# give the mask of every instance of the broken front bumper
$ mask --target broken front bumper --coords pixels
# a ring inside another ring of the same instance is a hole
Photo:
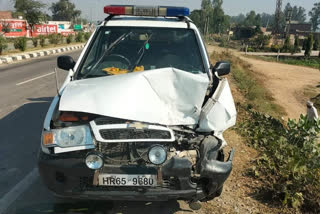
[[[184,158],[173,157],[169,160],[161,167],[132,165],[121,166],[111,165],[105,165],[102,172],[126,174],[130,173],[137,174],[137,172],[143,174],[147,172],[157,174],[158,180],[158,185],[154,187],[110,187],[94,185],[94,177],[95,171],[89,169],[85,164],[84,160],[86,156],[86,152],[77,152],[76,155],[69,153],[68,156],[50,155],[45,154],[40,151],[38,164],[41,177],[46,186],[58,196],[63,197],[79,199],[106,200],[161,201],[166,201],[172,199],[190,200],[194,201],[199,200],[203,200],[209,197],[213,198],[218,191],[222,188],[223,184],[230,174],[232,169],[232,163],[233,151],[231,151],[229,158],[226,162],[222,162],[205,158],[202,160],[200,177],[194,178],[191,173],[192,164],[188,159]]]

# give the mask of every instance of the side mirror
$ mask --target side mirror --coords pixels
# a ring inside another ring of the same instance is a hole
[[[219,61],[221,62],[217,62],[215,66],[212,69],[213,75],[216,71],[219,77],[227,75],[231,72],[231,66],[229,62],[223,61]]]
[[[63,56],[59,56],[57,60],[57,64],[58,68],[65,70],[68,70],[73,69],[76,63],[75,62],[71,56],[67,56],[65,55]]]

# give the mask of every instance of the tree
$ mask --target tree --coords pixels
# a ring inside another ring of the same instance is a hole
[[[202,0],[201,6],[201,10],[195,10],[191,12],[190,17],[193,21],[199,28],[204,35],[206,35],[209,33],[222,33],[227,31],[230,27],[230,17],[226,15],[225,14],[222,8],[223,0]]]
[[[285,17],[288,17],[290,9],[291,11],[291,19],[292,21],[296,21],[302,23],[304,23],[306,20],[306,12],[305,8],[301,7],[297,7],[297,6],[292,7],[290,3],[288,3],[285,8],[284,11]]]
[[[304,53],[305,57],[310,57],[311,55],[312,50],[313,46],[313,41],[314,43],[313,38],[313,34],[310,34],[306,43],[306,47],[305,54]]]
[[[315,3],[313,8],[312,9],[309,13],[310,18],[311,16],[310,20],[312,24],[313,31],[316,31],[318,29],[320,14],[320,3]]]
[[[46,5],[38,1],[34,0],[15,0],[15,4],[14,7],[16,11],[17,14],[19,14],[23,15],[33,30],[33,26],[36,24],[40,23],[41,21],[45,21],[45,16],[43,12],[42,11],[43,9]]]
[[[301,23],[304,23],[306,20],[306,9],[302,7],[300,7],[294,6],[293,8],[292,15],[292,19],[293,21],[297,21]]]
[[[203,25],[203,30],[202,30],[205,35],[207,35],[209,32],[210,18],[212,15],[212,13],[213,9],[211,0],[202,0],[201,6],[202,12],[202,20],[204,24]]]
[[[202,11],[200,10],[193,10],[190,15],[190,19],[197,25],[195,26],[198,26],[201,31],[203,30],[202,15]]]
[[[200,28],[201,22],[201,12],[203,11],[199,10],[193,10],[190,15],[190,19]]]
[[[260,14],[256,14],[255,11],[250,11],[246,16],[246,17],[243,24],[248,27],[253,26],[259,26],[260,28],[261,24],[261,16]]]
[[[301,51],[301,50],[299,46],[299,36],[296,35],[295,37],[294,48],[294,53],[297,53]]]
[[[241,13],[237,16],[232,16],[231,18],[231,22],[237,24],[243,23],[245,19],[246,18],[244,14]]]
[[[266,13],[262,13],[261,16],[261,24],[259,24],[263,27],[266,27],[267,28],[271,26],[274,21],[274,16]]]
[[[0,33],[0,56],[4,50],[8,47],[6,38],[2,35]]]
[[[313,50],[318,51],[320,47],[320,41],[319,37],[316,37],[314,41],[313,48]]]
[[[80,16],[81,15],[81,11],[80,10],[76,10],[75,4],[71,2],[68,0],[58,0],[60,1],[56,3],[52,3],[51,7],[49,9],[51,10],[52,14],[52,19],[55,21],[70,21],[74,20]]]
[[[282,52],[290,52],[292,50],[292,46],[291,45],[289,36],[287,37],[286,37],[284,45],[282,49]]]
[[[215,33],[219,33],[219,34],[226,31],[229,28],[230,24],[230,17],[225,15],[225,14],[222,8],[223,1],[221,0],[215,0],[212,2],[213,8],[213,14],[211,18],[210,26],[211,32]]]

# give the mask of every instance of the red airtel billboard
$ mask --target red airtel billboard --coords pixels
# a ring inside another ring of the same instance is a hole
[[[3,35],[6,37],[22,37],[27,36],[27,25],[25,20],[0,20],[0,32],[5,34]],[[7,30],[7,32],[4,31]]]
[[[32,32],[32,37],[36,37],[37,36],[42,35],[57,34],[58,32],[58,27],[57,25],[43,24],[41,25],[34,25],[34,28]]]

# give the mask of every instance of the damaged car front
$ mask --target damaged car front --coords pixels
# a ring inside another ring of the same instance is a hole
[[[233,150],[226,158],[223,150],[226,144],[222,134],[225,130],[234,125],[236,120],[236,110],[227,79],[222,77],[230,72],[230,63],[220,62],[210,69],[209,59],[199,32],[194,24],[189,20],[161,18],[117,17],[102,24],[91,37],[77,63],[67,56],[58,57],[58,67],[70,71],[68,76],[59,93],[54,99],[46,116],[39,155],[39,171],[46,186],[57,195],[61,197],[84,199],[119,200],[141,200],[146,201],[180,199],[192,202],[210,200],[220,195],[224,184],[232,169]]]

